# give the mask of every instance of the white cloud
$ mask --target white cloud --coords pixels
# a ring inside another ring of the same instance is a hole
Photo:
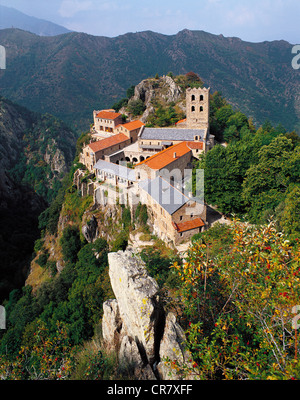
[[[90,10],[94,7],[92,1],[88,0],[83,1],[77,0],[63,0],[58,11],[59,15],[65,18],[71,18],[76,14],[79,12],[84,11]]]

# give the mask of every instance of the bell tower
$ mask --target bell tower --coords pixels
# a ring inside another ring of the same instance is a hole
[[[188,88],[186,91],[186,114],[187,118],[186,123],[186,127],[192,129],[205,129],[207,134],[209,130],[209,102],[210,88]]]

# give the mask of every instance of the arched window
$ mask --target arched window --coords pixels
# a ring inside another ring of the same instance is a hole
[[[200,112],[203,112],[203,106],[200,106]]]
[[[192,113],[193,112],[195,112],[195,107],[193,105],[191,108]]]
[[[202,95],[200,95],[200,101],[203,101],[204,100],[204,96]]]
[[[195,101],[195,95],[192,95],[191,97],[191,101]]]

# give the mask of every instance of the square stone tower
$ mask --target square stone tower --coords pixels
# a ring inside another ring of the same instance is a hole
[[[210,88],[187,88],[186,93],[186,127],[192,129],[205,129],[207,135],[209,131],[209,102]]]

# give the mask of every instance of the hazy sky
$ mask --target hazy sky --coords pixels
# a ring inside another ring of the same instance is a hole
[[[96,35],[113,37],[129,32],[149,30],[166,34],[175,34],[182,29],[201,30],[216,34],[222,34],[226,36],[237,36],[244,40],[255,42],[267,40],[276,40],[283,39],[295,44],[300,42],[300,0],[294,0],[154,0],[27,0],[0,0],[0,4],[15,8],[29,15],[48,20],[64,26],[69,29]]]

